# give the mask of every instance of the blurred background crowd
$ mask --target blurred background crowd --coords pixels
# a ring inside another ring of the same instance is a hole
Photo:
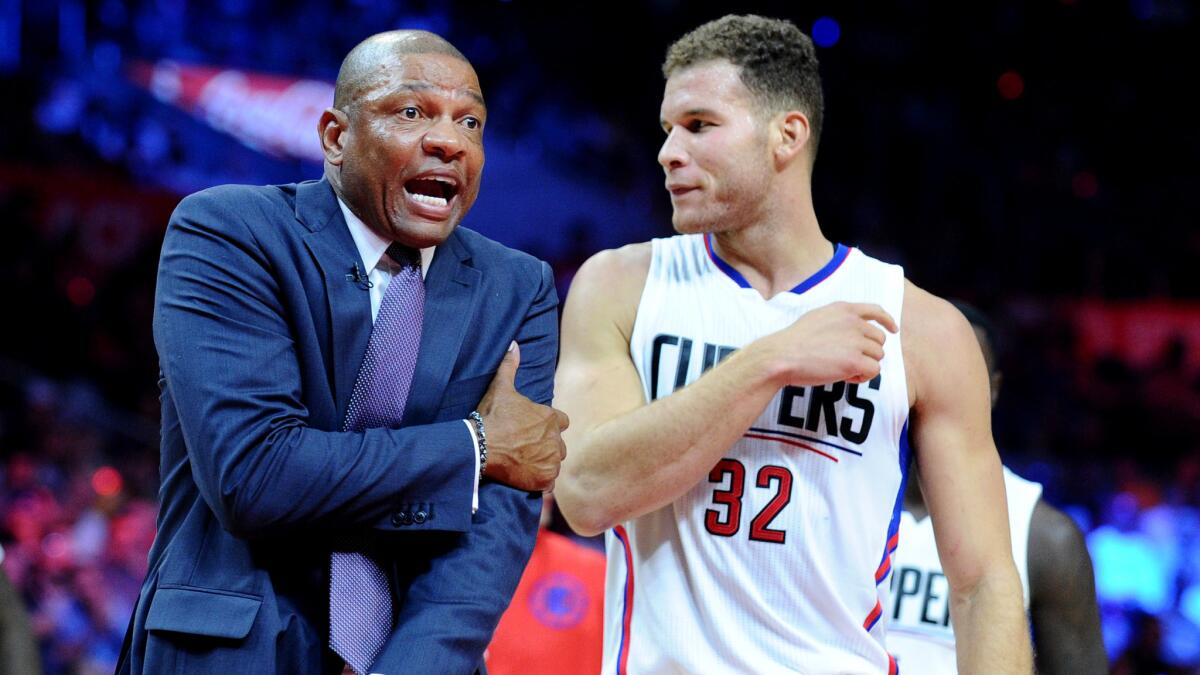
[[[169,214],[182,195],[217,183],[286,183],[321,175],[315,119],[327,104],[341,57],[366,34],[393,27],[427,28],[446,36],[474,62],[489,106],[483,188],[465,225],[552,262],[562,297],[577,266],[596,250],[670,233],[670,209],[657,163],[662,52],[681,33],[731,10],[730,4],[657,0],[630,4],[477,0],[291,2],[152,0],[0,0],[0,313],[8,327],[0,332],[0,563],[28,608],[47,673],[111,673],[154,535],[157,480],[157,363],[150,330],[157,253]],[[933,293],[974,302],[998,323],[1004,387],[994,420],[998,446],[1010,467],[1045,486],[1045,497],[1081,524],[1094,560],[1107,649],[1116,673],[1200,673],[1200,229],[1191,200],[1200,192],[1200,133],[1184,100],[1200,34],[1200,7],[1189,0],[1046,0],[864,3],[748,2],[731,9],[789,18],[815,38],[826,82],[826,126],[813,187],[818,215],[828,236],[905,267],[910,278]]]

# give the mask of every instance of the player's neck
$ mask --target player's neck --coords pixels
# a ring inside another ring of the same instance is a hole
[[[751,286],[767,299],[793,288],[818,271],[832,258],[836,247],[822,233],[811,207],[795,211],[787,217],[770,217],[750,226],[731,231],[714,233],[713,244],[718,255],[740,272]]]

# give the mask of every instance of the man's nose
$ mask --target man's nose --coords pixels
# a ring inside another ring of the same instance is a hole
[[[441,118],[426,133],[422,141],[422,147],[426,153],[436,156],[445,161],[449,161],[463,154],[465,150],[462,138],[456,123],[448,118]]]
[[[661,147],[657,157],[659,164],[666,170],[679,167],[685,165],[687,161],[687,156],[682,147],[682,144],[675,130],[672,130],[664,141]]]

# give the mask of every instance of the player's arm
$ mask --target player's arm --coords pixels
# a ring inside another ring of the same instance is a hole
[[[1076,525],[1065,513],[1039,500],[1032,515],[1028,551],[1028,565],[1031,601],[1030,608],[1036,651],[1037,672],[1043,675],[1072,675],[1078,673],[1103,673],[1109,669],[1102,637],[1092,563],[1082,534]]]
[[[892,320],[877,306],[840,303],[816,310],[786,329],[750,343],[683,389],[648,404],[630,353],[630,340],[652,253],[649,243],[600,253],[583,265],[573,281],[563,315],[561,357],[556,375],[555,406],[570,415],[571,427],[562,434],[569,450],[554,492],[561,510],[574,530],[589,536],[669,503],[698,483],[751,424],[783,385],[833,382],[839,380],[866,381],[878,374],[884,332],[867,321],[872,318],[894,329]]]
[[[954,307],[908,283],[904,301],[904,353],[913,403],[911,428],[924,493],[934,525],[937,547],[951,591],[951,612],[956,634],[957,659],[961,673],[1031,673],[1031,650],[1020,581],[1013,561],[1001,464],[991,435],[989,387],[984,359],[970,325]]]

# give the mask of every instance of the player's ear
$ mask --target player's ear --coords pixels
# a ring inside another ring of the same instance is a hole
[[[774,120],[773,129],[776,142],[774,150],[774,158],[781,166],[789,164],[796,158],[804,154],[811,136],[811,129],[808,117],[798,110],[791,110],[777,115]]]
[[[343,133],[347,130],[349,121],[348,115],[344,111],[330,107],[323,112],[318,122],[318,130],[325,160],[334,166],[339,166],[342,162],[344,144]]]

